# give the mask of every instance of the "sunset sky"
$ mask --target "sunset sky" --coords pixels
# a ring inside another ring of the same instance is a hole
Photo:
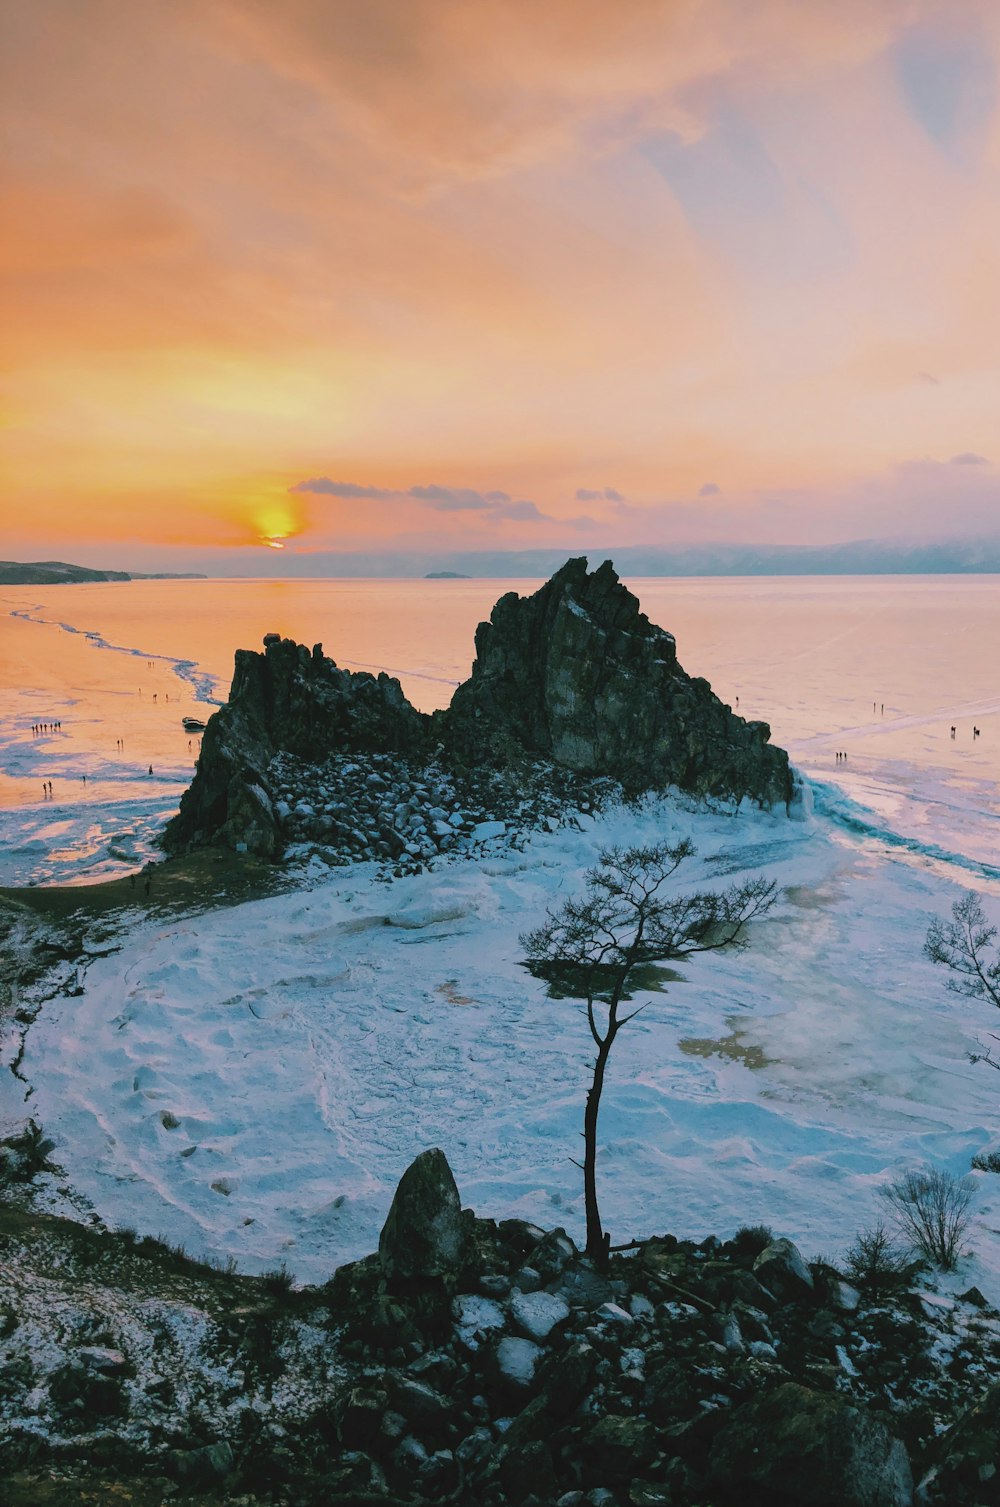
[[[588,548],[711,541],[814,543],[873,536],[917,538],[1000,534],[1000,10],[996,0],[117,0],[6,0],[0,10],[3,194],[2,546],[6,559],[58,558],[119,567],[251,572],[272,541],[290,557],[372,549]]]

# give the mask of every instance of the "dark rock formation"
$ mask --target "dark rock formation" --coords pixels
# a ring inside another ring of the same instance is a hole
[[[563,1230],[545,1231],[518,1218],[495,1222],[463,1210],[442,1152],[425,1152],[403,1177],[379,1252],[340,1269],[325,1287],[295,1290],[283,1269],[254,1278],[200,1265],[160,1242],[24,1212],[7,1196],[0,1233],[0,1494],[4,1507],[56,1507],[85,1501],[297,1507],[689,1507],[907,1507],[912,1499],[910,1460],[919,1469],[922,1507],[992,1507],[998,1494],[1000,1314],[978,1295],[953,1299],[912,1286],[915,1270],[850,1289],[840,1274],[758,1227],[697,1244],[666,1235],[642,1242],[598,1273]],[[389,1271],[414,1236],[423,1251],[417,1275],[398,1281]],[[797,1278],[772,1282],[779,1264]],[[765,1247],[773,1259],[754,1268]]]
[[[195,780],[182,798],[179,812],[164,832],[163,845],[171,853],[214,840],[266,857],[278,857],[283,844],[266,771],[277,753],[285,752],[313,762],[333,753],[388,751],[409,754],[426,751],[429,722],[408,703],[396,679],[342,670],[315,645],[311,653],[303,646],[268,634],[263,653],[238,650],[229,702],[207,722]]]
[[[443,1152],[433,1147],[421,1153],[405,1172],[398,1186],[379,1240],[379,1250],[386,1277],[393,1283],[440,1278],[456,1270],[460,1263],[464,1241],[464,1234],[459,1193],[451,1169]]]
[[[540,767],[582,779],[612,778],[630,794],[673,785],[696,794],[784,805],[793,795],[787,754],[769,745],[767,724],[744,721],[719,700],[705,680],[691,677],[678,665],[673,636],[649,622],[608,561],[589,574],[584,559],[574,559],[531,597],[503,596],[476,635],[477,656],[470,679],[457,689],[449,708],[430,717],[414,710],[393,678],[341,670],[321,653],[268,634],[264,652],[238,651],[229,702],[207,724],[196,776],[164,834],[163,846],[172,853],[215,840],[268,858],[281,855],[293,802],[279,808],[274,765],[278,758],[313,765],[351,756],[395,755],[418,765],[436,751],[447,776],[470,777],[470,771],[506,771],[515,790],[534,779]],[[340,820],[347,792],[328,791],[329,811],[350,836],[349,856],[365,856],[354,824]],[[378,834],[386,854],[395,857],[412,839],[396,827]],[[437,796],[429,801],[427,829],[445,821]],[[431,857],[435,849],[420,838],[411,856]],[[388,814],[380,812],[374,825],[386,828]]]
[[[608,562],[588,575],[585,558],[569,560],[533,597],[521,598],[512,592],[500,599],[476,634],[476,658],[470,679],[457,689],[447,715],[450,744],[471,759],[487,753],[502,759],[522,750],[578,771],[613,775],[632,791],[675,785],[697,794],[752,798],[764,804],[786,803],[793,794],[787,754],[768,745],[769,726],[739,718],[713,694],[707,680],[689,677],[678,664],[674,636],[650,623]]]

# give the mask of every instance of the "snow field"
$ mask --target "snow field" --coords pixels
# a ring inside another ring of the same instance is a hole
[[[835,1257],[882,1212],[877,1189],[898,1165],[928,1162],[960,1173],[997,1136],[996,1077],[966,1057],[993,1024],[985,1006],[946,993],[942,976],[920,956],[927,920],[961,892],[934,864],[847,840],[825,820],[745,812],[735,817],[666,803],[605,814],[588,830],[535,838],[527,853],[453,865],[386,885],[363,865],[300,892],[129,932],[119,953],[92,962],[81,998],[54,998],[29,1031],[22,1071],[34,1087],[31,1110],[54,1140],[69,1183],[108,1221],[183,1242],[192,1255],[233,1256],[243,1270],[261,1271],[284,1261],[300,1281],[324,1281],[338,1265],[373,1250],[397,1180],[415,1154],[433,1144],[447,1152],[465,1203],[494,1218],[517,1214],[582,1235],[581,1175],[575,1165],[592,1044],[573,1000],[553,1000],[522,965],[518,936],[574,892],[602,846],[690,836],[699,851],[682,880],[722,885],[758,868],[780,884],[778,907],[754,928],[747,951],[696,957],[617,1038],[602,1106],[599,1175],[603,1215],[615,1241],[667,1230],[698,1238],[762,1220],[801,1244],[806,1255]],[[1000,1300],[1000,1200],[983,1175],[964,1279]]]

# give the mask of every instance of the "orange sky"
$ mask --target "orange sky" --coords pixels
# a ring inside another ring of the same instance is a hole
[[[1000,534],[1000,8],[990,0],[600,0],[7,0],[0,15],[2,129],[3,555],[121,565],[240,569],[269,535],[295,551],[666,544],[708,539],[820,542],[866,535]]]

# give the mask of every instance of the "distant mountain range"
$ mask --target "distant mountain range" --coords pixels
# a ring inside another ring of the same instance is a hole
[[[404,553],[395,551],[315,552],[298,555],[291,548],[276,559],[268,551],[240,552],[226,575],[307,578],[547,579],[572,556],[586,556],[593,567],[610,558],[622,577],[640,577],[1000,574],[1000,536],[913,543],[896,539],[860,540],[828,545],[702,544],[671,549],[657,546],[568,546],[515,551]],[[30,585],[151,579],[208,579],[207,572],[127,572],[100,570],[54,561],[26,563],[0,561],[0,585]]]
[[[101,570],[55,561],[21,563],[9,561],[0,561],[0,585],[43,585],[136,580],[141,579],[205,579],[203,575],[192,573],[147,573]]]
[[[376,578],[422,577],[430,579],[467,578],[547,579],[571,556],[586,556],[593,567],[610,558],[619,574],[628,577],[670,577],[967,574],[1000,574],[1000,541],[999,537],[913,543],[897,540],[860,540],[830,545],[702,544],[671,549],[657,546],[589,547],[585,544],[517,551],[448,552],[405,554],[393,551],[315,552],[298,557],[290,550],[278,561],[267,560],[268,571],[285,576]]]

